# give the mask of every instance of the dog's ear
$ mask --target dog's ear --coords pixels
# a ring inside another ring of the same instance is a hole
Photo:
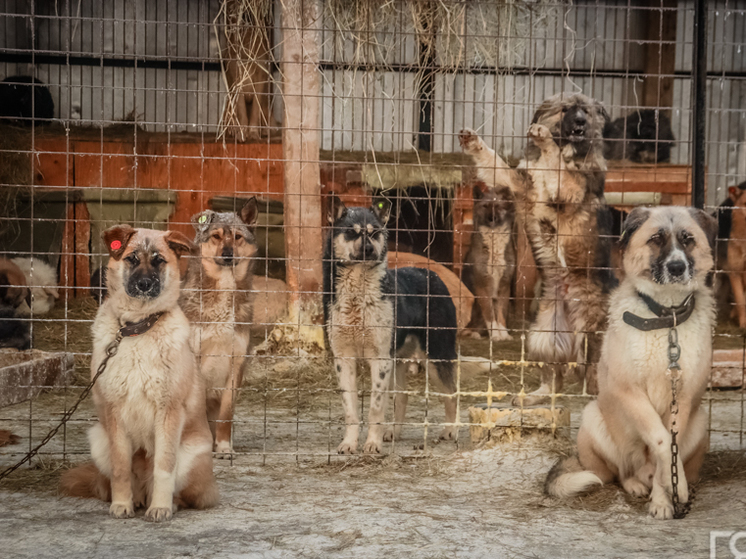
[[[482,186],[485,183],[478,182],[474,184],[473,189],[473,199],[476,200],[481,200],[483,197],[484,191],[483,193]]]
[[[689,208],[690,214],[702,229],[706,236],[711,249],[714,251],[718,232],[718,223],[715,218],[703,210],[694,208]]]
[[[337,220],[342,218],[347,211],[347,209],[343,201],[338,197],[334,195],[329,196],[328,206],[327,219],[330,225],[333,225]]]
[[[602,128],[609,124],[611,120],[609,115],[604,106],[601,102],[596,100],[595,104],[598,114],[603,120]]]
[[[370,209],[384,226],[386,225],[390,217],[391,209],[391,202],[387,199],[383,198],[379,198],[374,200],[372,205]]]
[[[136,230],[127,224],[113,226],[102,233],[102,238],[111,257],[115,260],[120,260],[125,250],[127,245],[131,238],[136,232]]]
[[[198,234],[203,234],[208,228],[210,224],[214,218],[215,213],[210,210],[206,210],[202,212],[194,215],[191,219],[193,226],[195,230]]]
[[[736,200],[738,196],[736,187],[731,185],[728,189],[729,197],[732,201]]]
[[[640,206],[633,209],[628,215],[625,221],[619,242],[620,249],[624,252],[629,244],[631,238],[634,234],[643,224],[648,218],[650,212],[648,208]]]
[[[177,258],[194,254],[196,253],[196,245],[183,234],[177,231],[168,231],[164,237],[165,240],[171,250],[176,254]]]
[[[256,223],[258,214],[258,207],[256,197],[251,197],[242,208],[238,214],[241,220],[248,226],[253,229]]]

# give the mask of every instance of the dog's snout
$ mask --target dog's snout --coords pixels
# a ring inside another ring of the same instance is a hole
[[[674,260],[667,263],[667,269],[671,276],[676,277],[682,277],[686,270],[686,263],[681,260]]]
[[[582,110],[578,110],[575,114],[574,120],[574,124],[577,126],[583,126],[587,123],[588,117],[587,119],[587,114],[583,111]]]
[[[375,248],[372,243],[371,243],[367,241],[366,242],[364,246],[364,256],[366,260],[373,259],[375,256]]]
[[[150,291],[153,286],[153,279],[146,277],[141,277],[137,282],[137,289],[143,293],[146,293]]]
[[[229,260],[233,259],[233,252],[232,248],[228,247],[225,247],[222,251],[221,255],[224,260]]]

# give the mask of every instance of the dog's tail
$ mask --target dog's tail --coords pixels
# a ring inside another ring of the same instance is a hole
[[[63,473],[60,480],[60,492],[64,495],[75,497],[90,498],[97,498],[106,501],[111,501],[111,488],[109,479],[101,473],[93,462],[88,462],[71,469]]]
[[[564,498],[574,496],[588,491],[598,485],[603,485],[602,480],[592,472],[584,470],[577,457],[573,457],[562,459],[555,463],[547,476],[544,487],[545,494],[558,498]]]

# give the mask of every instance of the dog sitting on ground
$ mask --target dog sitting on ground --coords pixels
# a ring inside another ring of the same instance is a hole
[[[740,328],[746,328],[746,296],[744,292],[744,285],[746,281],[746,181],[736,186],[729,187],[729,197],[718,207],[717,216],[719,228],[718,233],[717,268],[727,273],[734,305],[732,314],[736,316]],[[724,300],[727,295],[723,294]]]
[[[15,258],[11,261],[16,264],[23,273],[31,292],[32,303],[30,307],[25,303],[18,308],[18,315],[23,316],[37,316],[48,313],[54,306],[59,294],[57,287],[57,275],[55,269],[46,262],[38,258]]]
[[[456,349],[457,320],[455,307],[443,282],[434,272],[412,267],[388,270],[387,265],[387,248],[388,234],[385,227],[390,213],[390,205],[386,200],[377,201],[371,208],[347,207],[335,197],[330,202],[329,222],[332,230],[327,237],[324,256],[324,313],[329,342],[334,358],[334,365],[342,394],[346,425],[344,439],[337,449],[340,454],[357,453],[359,433],[356,376],[358,360],[367,360],[371,371],[371,387],[368,435],[363,449],[365,453],[380,453],[383,441],[399,438],[407,404],[406,375],[412,360],[425,361],[432,380],[437,379],[448,395],[456,391],[454,372]],[[445,396],[446,425],[440,435],[440,439],[456,439],[456,403],[453,397]],[[394,402],[394,426],[384,434],[383,426],[389,383],[397,390]]]
[[[476,165],[478,178],[494,188],[510,187],[515,197],[519,218],[524,224],[541,279],[542,289],[537,316],[531,327],[528,338],[529,360],[544,362],[540,388],[522,401],[524,406],[546,402],[550,394],[562,390],[564,363],[578,361],[578,372],[585,377],[588,391],[595,392],[595,364],[598,360],[602,332],[605,326],[608,292],[614,281],[610,268],[611,217],[603,195],[606,164],[603,155],[602,131],[608,117],[601,103],[579,94],[568,96],[557,95],[543,102],[535,113],[524,158],[516,170],[511,169],[473,130],[462,130],[459,138],[464,151],[471,155]],[[518,406],[522,399],[517,396],[514,402]]]
[[[583,492],[596,485],[618,480],[629,494],[638,496],[650,494],[650,514],[656,518],[671,518],[673,514],[671,470],[672,461],[671,406],[672,396],[668,351],[671,326],[676,325],[680,355],[681,378],[678,382],[678,497],[681,504],[688,501],[688,484],[696,482],[708,445],[707,416],[700,404],[711,370],[712,330],[715,318],[714,302],[708,276],[713,266],[713,251],[717,226],[713,218],[700,210],[678,207],[661,207],[650,209],[640,207],[633,210],[627,218],[620,243],[625,277],[619,288],[612,293],[609,311],[609,326],[604,339],[599,369],[599,397],[585,407],[578,435],[578,457],[559,461],[547,476],[545,491],[554,497],[567,497]]]
[[[675,139],[669,118],[662,112],[653,109],[635,110],[625,117],[621,117],[608,124],[604,129],[605,146],[604,150],[605,156],[608,160],[622,160],[626,159],[633,162],[651,164],[669,162]]]
[[[478,330],[483,327],[487,329],[488,336],[495,341],[511,340],[511,337],[507,329],[507,312],[509,307],[511,287],[516,265],[516,251],[514,235],[515,219],[515,209],[512,191],[507,187],[500,189],[485,187],[484,182],[474,186],[473,230],[470,247],[464,262],[463,282],[475,295],[478,304],[473,307],[470,333],[480,336]]]
[[[94,463],[69,470],[61,479],[62,492],[71,496],[96,497],[111,501],[110,514],[116,518],[132,518],[137,507],[146,506],[145,519],[156,522],[170,519],[177,505],[202,509],[215,505],[219,498],[212,468],[212,440],[205,410],[205,387],[199,375],[189,343],[190,324],[178,304],[181,278],[180,259],[195,252],[195,245],[181,233],[156,231],[120,225],[106,230],[102,237],[110,255],[107,273],[108,297],[99,308],[92,328],[93,338],[91,374],[95,376],[116,338],[124,337],[92,389],[99,421],[88,433]]]
[[[192,348],[198,359],[199,370],[207,386],[207,414],[214,437],[214,451],[223,456],[232,452],[232,423],[236,394],[241,386],[244,366],[249,350],[252,303],[253,260],[258,250],[254,234],[257,212],[256,198],[251,198],[238,213],[230,212],[219,213],[208,210],[193,216],[192,222],[196,232],[195,242],[199,249],[200,258],[191,259],[180,303],[192,326]]]
[[[0,348],[12,348],[20,350],[30,349],[31,345],[30,328],[28,322],[19,316],[18,309],[23,306],[31,305],[31,291],[27,285],[25,276],[19,267],[10,260],[0,257]]]

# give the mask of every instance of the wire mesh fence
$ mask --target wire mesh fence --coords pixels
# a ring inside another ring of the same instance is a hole
[[[90,378],[93,320],[111,285],[110,245],[101,234],[116,224],[182,232],[198,246],[184,261],[181,305],[192,324],[192,345],[200,372],[213,384],[207,400],[217,455],[257,461],[333,457],[339,452],[446,453],[529,432],[569,432],[595,391],[594,372],[607,322],[608,294],[622,277],[618,239],[627,215],[636,206],[692,205],[694,1],[635,2],[355,1],[19,2],[2,3],[0,180],[2,187],[3,343],[33,352],[2,351],[0,427],[21,439],[0,449],[0,463],[8,466],[37,444],[73,403]],[[707,4],[706,209],[720,220],[713,285],[719,302],[712,373],[705,399],[712,448],[744,448],[744,359],[746,344],[741,252],[741,188],[732,188],[746,179],[744,40],[746,2],[722,1]],[[80,461],[90,453],[86,433],[97,417],[88,399],[39,456]],[[527,188],[557,183],[569,198],[531,205],[522,191],[506,188],[515,176],[530,177]],[[544,158],[543,141],[585,146],[576,159]],[[582,177],[579,198],[559,179],[568,167]],[[554,232],[531,230],[543,210],[554,212]],[[561,221],[571,213],[594,214],[581,224]],[[364,313],[362,300],[384,309]]]

